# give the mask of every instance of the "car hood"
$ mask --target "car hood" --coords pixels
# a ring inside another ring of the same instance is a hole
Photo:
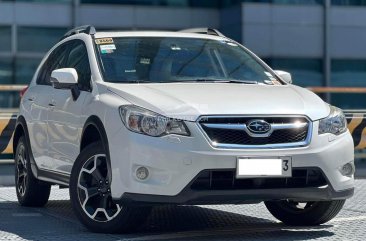
[[[326,117],[330,113],[329,106],[313,93],[303,88],[292,85],[273,86],[269,85],[254,85],[230,83],[187,83],[121,84],[108,83],[108,89],[131,103],[158,113],[165,116],[175,118],[191,121],[195,121],[199,116],[206,115],[303,115],[308,116],[312,121]]]

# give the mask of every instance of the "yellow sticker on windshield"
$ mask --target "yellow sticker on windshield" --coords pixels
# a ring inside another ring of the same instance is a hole
[[[95,43],[99,45],[102,44],[113,44],[114,42],[113,43],[113,38],[101,38],[99,39],[95,39]]]

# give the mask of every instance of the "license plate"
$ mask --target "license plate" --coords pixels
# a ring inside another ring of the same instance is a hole
[[[237,158],[237,172],[236,174],[237,178],[243,178],[264,177],[292,177],[292,163],[291,158],[287,157],[282,157],[280,158]]]

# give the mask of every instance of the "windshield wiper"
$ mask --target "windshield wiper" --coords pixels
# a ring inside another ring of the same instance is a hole
[[[250,84],[258,84],[258,82],[257,81],[243,80],[219,80],[217,81],[213,81],[216,83],[235,83]]]
[[[197,79],[193,79],[185,80],[173,81],[176,82],[205,82],[222,83],[233,83],[250,84],[258,84],[258,82],[257,81],[243,80],[227,79],[203,78],[199,78]]]
[[[117,82],[120,83],[156,83],[151,81],[145,80],[126,80],[128,81]]]

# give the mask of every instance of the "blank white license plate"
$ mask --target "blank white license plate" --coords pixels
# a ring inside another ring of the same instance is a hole
[[[264,158],[237,158],[237,172],[236,174],[237,178],[263,177],[292,177],[292,165],[291,158],[286,157],[282,158],[270,158],[272,159]]]

